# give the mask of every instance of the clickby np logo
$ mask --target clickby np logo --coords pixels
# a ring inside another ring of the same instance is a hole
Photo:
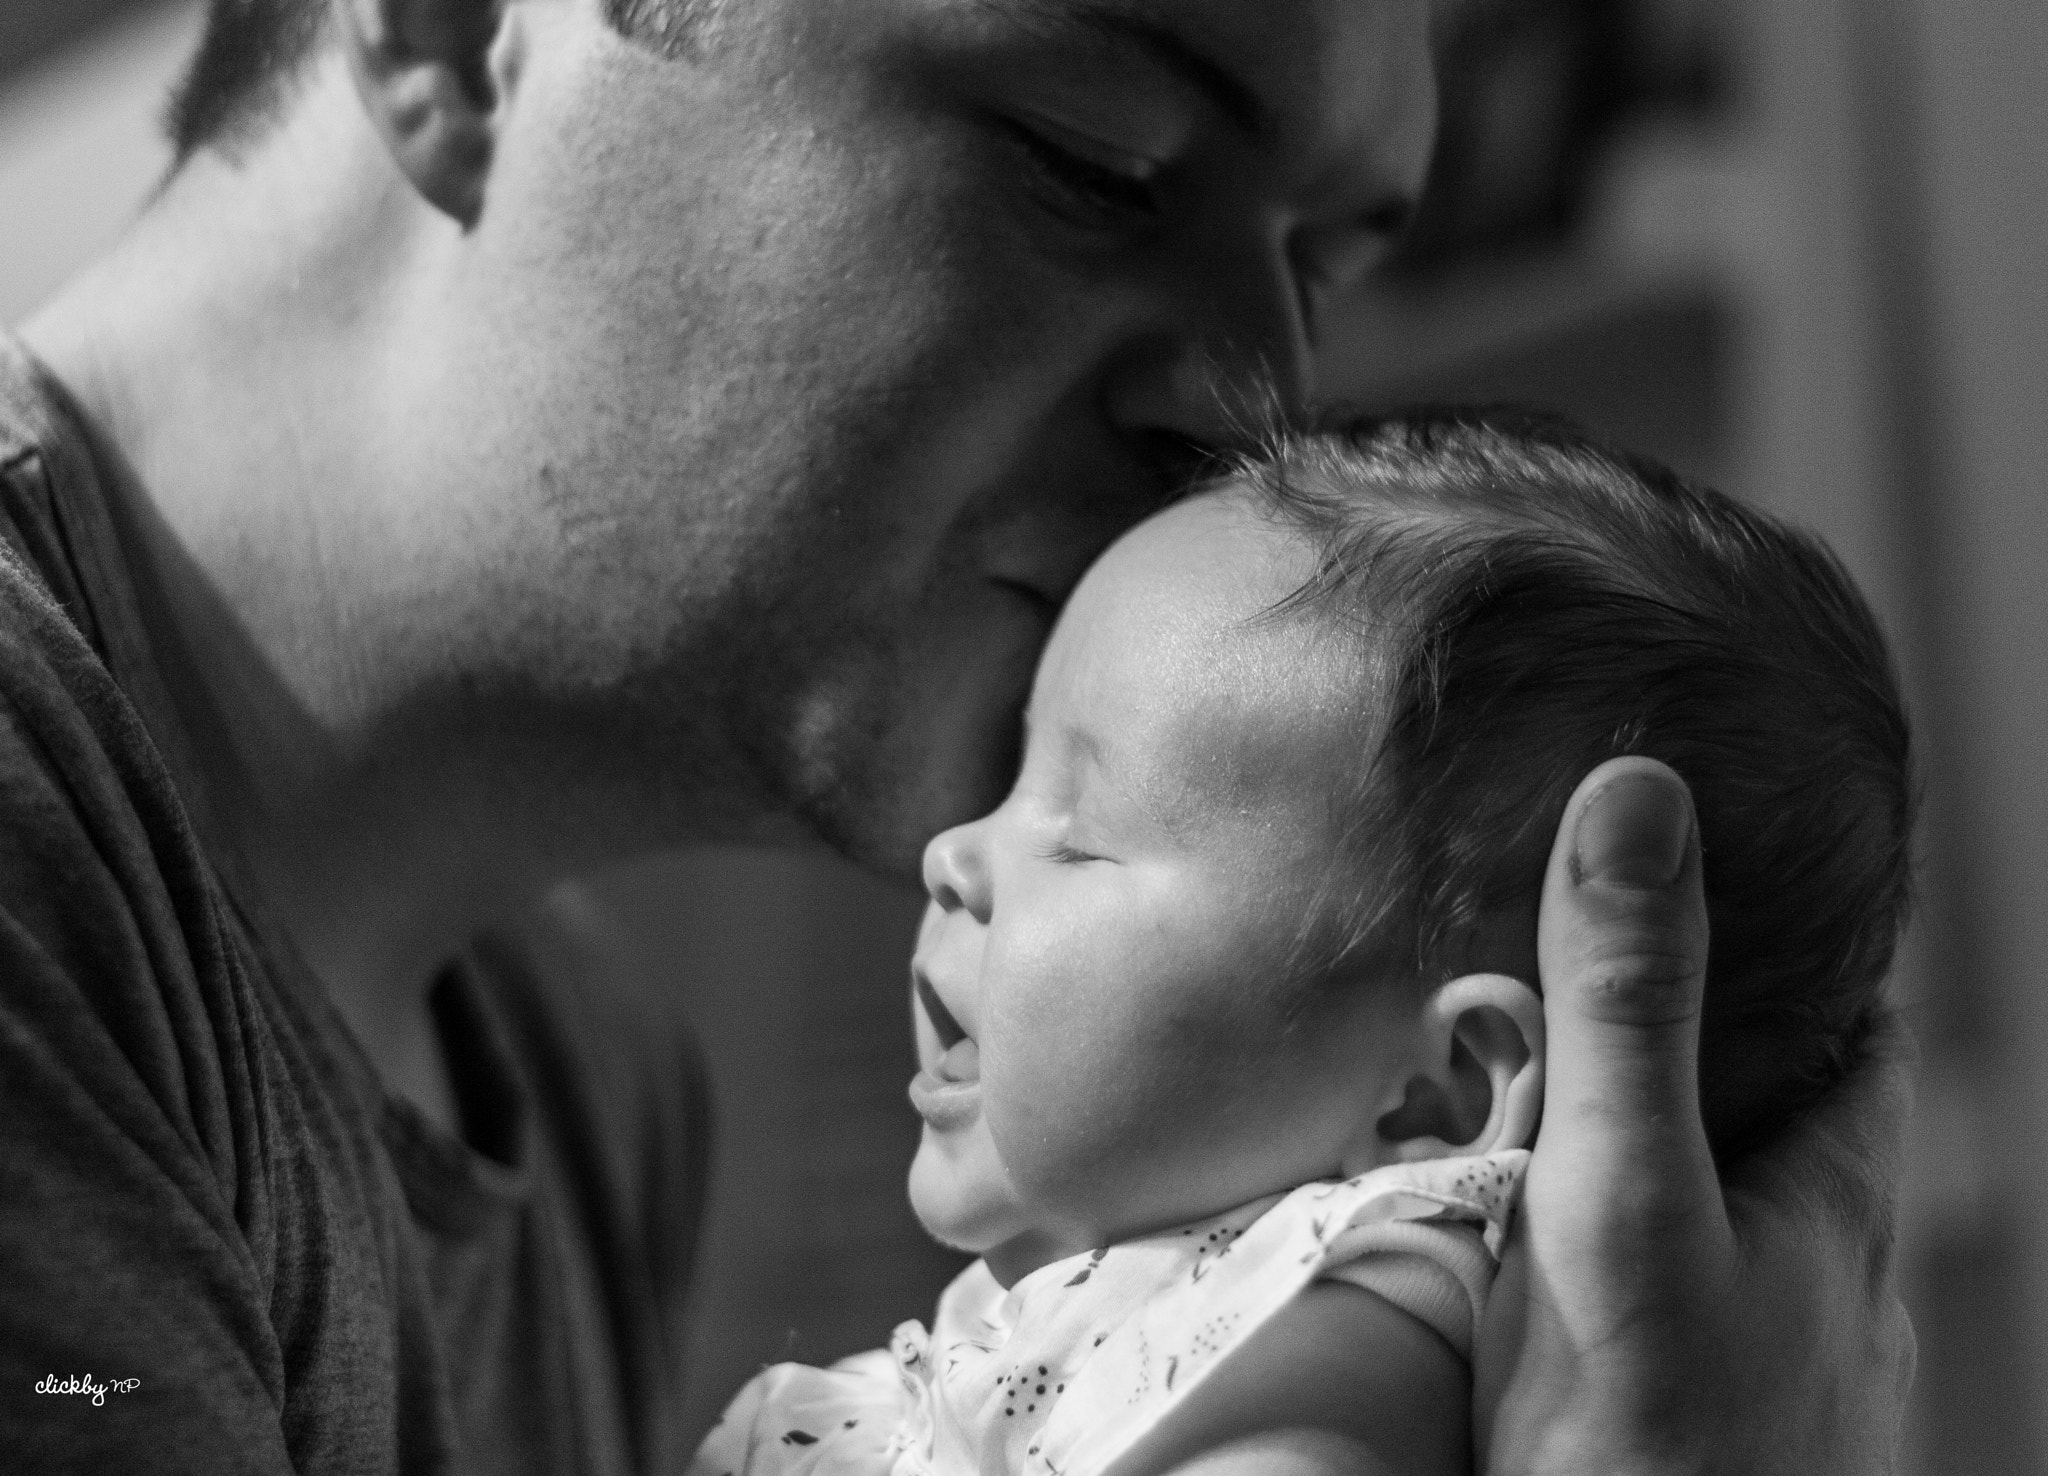
[[[52,1374],[44,1376],[33,1388],[36,1393],[46,1395],[67,1395],[88,1397],[94,1406],[104,1406],[108,1394],[126,1394],[140,1387],[140,1378],[117,1378],[101,1380],[89,1374],[60,1376]]]

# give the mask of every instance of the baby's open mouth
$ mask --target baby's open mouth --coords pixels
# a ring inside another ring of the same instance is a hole
[[[914,974],[914,991],[936,1039],[941,1054],[919,1076],[912,1089],[913,1100],[931,1121],[934,1094],[942,1096],[973,1092],[979,1080],[979,1045],[964,1030],[921,971]]]
[[[941,1050],[946,1052],[968,1036],[948,1010],[929,981],[920,973],[915,976],[915,988],[917,995],[938,1038]]]

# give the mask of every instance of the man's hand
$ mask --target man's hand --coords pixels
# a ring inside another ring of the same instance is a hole
[[[1548,1040],[1546,1107],[1520,1213],[1474,1354],[1478,1469],[1527,1476],[1890,1472],[1914,1354],[1912,1331],[1892,1285],[1891,1232],[1896,1146],[1905,1112],[1904,1067],[1895,1048],[1871,1058],[1802,1124],[1720,1181],[1710,1156],[1699,1107],[1696,1054],[1709,938],[1691,799],[1675,773],[1654,761],[1631,757],[1604,764],[1580,786],[1564,815],[1546,879],[1538,934]]]

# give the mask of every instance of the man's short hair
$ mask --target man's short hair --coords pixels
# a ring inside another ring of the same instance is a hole
[[[1554,830],[1578,781],[1609,757],[1644,754],[1670,765],[1691,786],[1698,817],[1712,939],[1700,1058],[1702,1101],[1712,1146],[1723,1163],[1783,1128],[1882,1041],[1891,1021],[1883,987],[1909,903],[1914,795],[1908,724],[1894,668],[1875,617],[1836,558],[1810,536],[1554,419],[1524,412],[1453,410],[1353,422],[1324,433],[1286,435],[1239,472],[1275,519],[1306,534],[1318,554],[1318,573],[1273,615],[1348,627],[1381,731],[1340,806],[1347,837],[1307,968],[1328,979],[1391,966],[1433,984],[1451,976],[1457,945],[1476,919],[1531,902],[1540,891]]]
[[[292,87],[322,46],[334,0],[211,0],[198,52],[171,96],[165,123],[178,165],[208,146],[232,148],[253,139],[274,122],[290,98]],[[620,35],[663,55],[677,57],[691,54],[706,16],[723,0],[602,0],[604,17]]]

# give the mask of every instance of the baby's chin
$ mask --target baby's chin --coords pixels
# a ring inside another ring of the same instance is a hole
[[[1006,1287],[1040,1267],[1092,1248],[1046,1226],[1014,1190],[987,1140],[965,1142],[927,1129],[911,1168],[908,1187],[911,1206],[925,1231],[948,1249],[985,1258],[999,1283]]]
[[[928,1127],[909,1171],[908,1194],[913,1211],[928,1234],[950,1249],[980,1255],[1020,1232],[1024,1215],[998,1166],[976,1161],[994,1156],[984,1146],[944,1141]]]

